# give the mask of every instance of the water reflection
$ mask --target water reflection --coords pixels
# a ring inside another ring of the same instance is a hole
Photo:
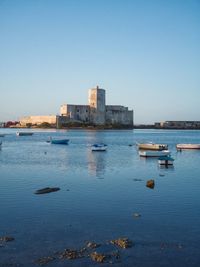
[[[161,169],[165,169],[174,170],[174,166],[172,165],[158,165],[158,168]]]
[[[158,157],[139,157],[140,161],[146,163],[146,164],[151,162],[152,163],[153,162],[154,164],[154,161],[156,165],[158,161]]]
[[[66,146],[51,145],[45,142],[49,135],[49,132],[38,133],[28,138],[17,138],[14,133],[9,135],[3,140],[2,149],[0,153],[0,201],[1,205],[0,236],[10,235],[17,239],[13,243],[9,243],[0,249],[0,266],[22,266],[35,267],[35,260],[66,248],[80,249],[79,244],[84,244],[86,240],[94,240],[101,243],[122,236],[122,235],[137,241],[133,249],[121,250],[123,261],[116,266],[157,266],[158,261],[167,267],[171,265],[169,258],[173,257],[174,266],[199,266],[199,251],[200,243],[198,237],[200,233],[199,195],[200,179],[199,151],[176,153],[175,144],[187,142],[190,137],[191,142],[200,142],[200,133],[178,131],[153,134],[149,131],[136,131],[132,132],[116,131],[87,132],[81,131],[69,131],[70,145]],[[134,146],[131,148],[127,145],[135,139],[140,140],[149,140],[168,143],[175,159],[174,168],[160,168],[156,159],[140,158]],[[37,197],[33,194],[35,190],[47,186],[57,186],[61,188],[60,192]],[[98,142],[108,144],[108,152],[91,152],[91,145]],[[89,258],[70,264],[74,266],[93,266]],[[144,185],[148,179],[155,179],[155,190],[150,190]],[[133,212],[139,212],[142,217],[138,220],[133,220]],[[68,263],[54,261],[53,266],[63,266]],[[178,243],[183,244],[183,248],[174,246]],[[105,177],[105,180],[97,180]],[[58,131],[57,136],[61,136]]]
[[[106,151],[98,152],[97,151],[95,152],[93,151],[92,153],[91,149],[88,149],[87,153],[88,161],[88,170],[89,174],[98,178],[100,178],[102,179],[105,173],[106,165],[106,156],[107,152]]]

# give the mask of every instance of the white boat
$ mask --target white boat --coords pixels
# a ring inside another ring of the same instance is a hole
[[[159,151],[139,151],[139,155],[142,157],[160,157],[170,155],[170,151],[168,150],[163,150]]]
[[[168,149],[168,145],[164,144],[159,144],[148,142],[150,143],[139,143],[137,144],[139,149],[148,150],[156,150],[160,151],[162,150],[166,150]]]
[[[174,159],[172,157],[168,156],[162,156],[164,157],[160,157],[158,160],[159,165],[165,165],[163,166],[173,165]]]
[[[93,144],[91,148],[92,150],[93,151],[106,151],[107,149],[107,145],[103,144],[94,144],[94,146]]]
[[[31,132],[16,132],[16,135],[19,136],[30,136],[34,134]]]
[[[200,144],[177,144],[176,147],[178,150],[185,149],[200,149]]]

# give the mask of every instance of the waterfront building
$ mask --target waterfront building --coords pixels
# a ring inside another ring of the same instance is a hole
[[[20,125],[23,127],[25,127],[29,125],[41,125],[43,123],[47,123],[52,125],[56,125],[57,117],[56,115],[51,115],[45,116],[41,115],[43,116],[30,116],[22,117],[20,120]]]
[[[163,122],[156,122],[155,124],[155,128],[173,129],[200,129],[200,121],[165,121]]]
[[[97,125],[114,125],[129,126],[133,126],[133,110],[130,110],[126,107],[119,105],[106,105],[106,90],[102,89],[97,86],[97,87],[89,90],[88,105],[79,105],[65,104],[61,106],[60,111],[60,115],[59,120],[60,124],[66,124],[70,122],[80,122]]]
[[[127,127],[133,127],[133,110],[130,110],[126,107],[119,105],[106,105],[106,91],[97,86],[89,90],[88,105],[70,104],[65,104],[61,105],[60,110],[60,116],[53,115],[45,116],[27,116],[20,119],[20,124],[22,127],[31,126],[38,126],[42,124],[47,123],[51,125],[55,125],[59,128],[64,127],[75,124],[95,125]]]

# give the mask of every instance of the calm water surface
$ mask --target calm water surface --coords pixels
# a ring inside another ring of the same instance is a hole
[[[3,142],[0,152],[0,236],[13,236],[15,241],[0,245],[0,266],[36,266],[35,259],[51,255],[66,248],[78,249],[84,246],[87,241],[94,241],[105,245],[109,240],[121,237],[127,237],[134,242],[134,246],[126,250],[120,250],[121,260],[112,265],[118,267],[133,266],[140,267],[171,266],[182,267],[191,266],[200,267],[200,151],[188,151],[176,152],[175,143],[200,143],[200,131],[179,131],[147,130],[123,131],[87,131],[81,130],[59,131],[35,131],[33,136],[17,137],[14,129],[0,129],[0,133],[7,133],[6,137],[0,138]],[[151,141],[168,144],[175,160],[173,168],[159,168],[156,159],[144,159],[139,157],[135,142]],[[75,266],[99,266],[89,258],[75,260],[57,260],[47,265],[60,267]],[[56,137],[66,137],[70,139],[69,145],[52,145],[46,142],[49,136]],[[34,191],[47,186],[54,187],[60,187],[60,191],[54,193],[42,195],[35,195]],[[108,152],[91,152],[90,145],[97,142],[102,142],[108,145]],[[150,189],[145,186],[147,179],[155,179],[155,189]],[[141,218],[133,218],[135,212],[141,214]],[[108,262],[102,266],[111,266]]]

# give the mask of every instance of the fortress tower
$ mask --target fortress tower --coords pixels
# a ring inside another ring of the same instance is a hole
[[[100,89],[97,85],[96,88],[93,88],[89,90],[89,97],[90,115],[90,121],[93,123],[97,125],[101,125],[105,124],[105,110],[106,112],[105,103],[105,91],[104,89]]]

